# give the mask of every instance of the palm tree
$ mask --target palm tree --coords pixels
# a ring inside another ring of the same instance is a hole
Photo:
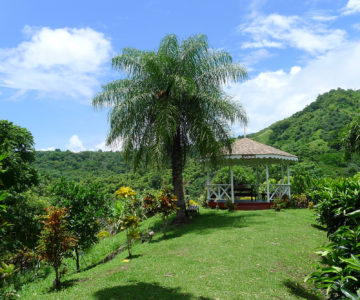
[[[247,120],[246,114],[241,105],[233,101],[223,92],[223,87],[231,81],[245,80],[247,76],[246,70],[241,65],[232,63],[232,58],[227,52],[211,49],[205,35],[196,35],[179,42],[175,35],[167,35],[162,40],[157,51],[143,51],[132,48],[124,48],[121,54],[112,59],[112,67],[120,72],[125,71],[127,78],[116,80],[105,85],[102,90],[93,100],[93,105],[97,108],[112,107],[109,113],[110,131],[107,138],[107,144],[112,145],[122,141],[125,158],[132,158],[135,167],[139,166],[142,161],[146,166],[149,162],[156,163],[159,167],[171,163],[174,193],[177,197],[180,209],[177,214],[177,220],[183,219],[185,212],[185,207],[182,175],[187,153],[190,148],[202,158],[208,158],[213,162],[225,145],[229,150],[231,143],[230,125],[236,121],[245,124]]]

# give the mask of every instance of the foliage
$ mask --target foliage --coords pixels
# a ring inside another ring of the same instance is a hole
[[[351,123],[349,126],[348,131],[345,136],[344,139],[345,151],[345,155],[346,159],[350,159],[353,154],[360,154],[360,116],[357,116]]]
[[[132,248],[134,241],[140,239],[140,233],[138,229],[137,229],[139,225],[139,220],[137,216],[133,215],[128,215],[121,220],[121,229],[126,230],[127,245],[128,253],[128,257],[131,258],[132,256]]]
[[[34,266],[37,262],[37,259],[35,251],[28,248],[29,247],[24,247],[23,249],[19,249],[14,253],[9,256],[6,260],[10,262],[20,269],[20,271],[28,270],[34,267]]]
[[[234,184],[255,184],[256,182],[255,174],[256,174],[255,170],[249,167],[239,166],[234,166],[232,167],[233,171]],[[223,167],[216,172],[214,177],[213,178],[213,183],[218,183],[218,184],[230,182],[230,172],[229,167]]]
[[[317,252],[321,257],[321,261],[322,265],[317,265],[317,270],[309,275],[306,280],[314,282],[315,286],[322,289],[326,289],[327,294],[329,294],[332,299],[342,299],[346,298],[353,299],[359,299],[360,295],[360,240],[360,225],[352,229],[348,226],[341,226],[336,232],[331,235],[331,243],[321,249]]]
[[[103,230],[101,231],[97,234],[97,238],[102,239],[106,238],[111,236],[110,232],[106,231],[107,230]]]
[[[6,171],[4,174],[0,173],[0,179],[2,183],[0,190],[8,190],[10,189],[16,192],[22,192],[38,182],[38,178],[36,170],[30,165],[35,159],[34,142],[33,137],[29,131],[12,123],[5,120],[0,120],[0,153],[5,155],[2,161],[3,167]]]
[[[308,169],[307,169],[302,165],[300,166],[294,166],[294,171],[291,173],[293,174],[291,180],[291,189],[292,193],[296,194],[300,194],[304,193],[309,189],[312,187],[314,178]]]
[[[128,216],[137,216],[140,220],[144,217],[144,213],[142,207],[142,202],[137,193],[129,187],[122,187],[114,193],[116,201],[114,208],[114,214],[113,212],[114,217],[117,221],[115,223],[115,232],[118,232],[120,228],[120,224],[122,220],[123,220]]]
[[[157,214],[161,214],[163,223],[163,235],[166,239],[166,233],[168,222],[168,217],[174,212],[178,211],[177,202],[177,197],[168,190],[160,190],[155,196],[151,194],[147,194],[143,199],[143,204],[144,208],[147,213],[152,215]]]
[[[297,194],[292,196],[293,206],[297,208],[305,208],[309,206],[309,201],[306,194]],[[311,203],[313,203],[312,201]]]
[[[117,200],[115,207],[116,215],[118,219],[119,228],[126,231],[126,235],[128,254],[129,258],[133,257],[132,256],[132,248],[134,241],[140,238],[140,233],[138,229],[140,218],[144,217],[143,216],[142,205],[141,201],[134,190],[129,187],[123,186],[115,192],[115,196]]]
[[[352,226],[356,226],[356,220],[348,216],[348,214],[360,209],[360,182],[350,178],[340,178],[342,179],[326,180],[322,181],[322,184],[319,184],[315,190],[310,193],[311,198],[314,202],[316,204],[315,209],[320,223],[326,226],[329,233],[333,233],[341,226],[345,225]]]
[[[233,211],[235,210],[235,206],[233,202],[232,203],[231,199],[227,199],[225,203],[225,207],[229,210],[227,211]]]
[[[151,162],[161,166],[171,165],[174,192],[178,200],[179,212],[178,217],[182,219],[185,215],[185,206],[183,188],[183,166],[186,160],[186,155],[191,150],[202,158],[206,157],[215,160],[225,144],[230,151],[231,137],[229,124],[238,121],[245,123],[247,118],[241,106],[224,94],[223,85],[233,80],[237,81],[246,78],[247,74],[243,67],[232,62],[232,58],[226,51],[210,49],[206,35],[195,35],[180,42],[175,35],[166,35],[162,40],[157,51],[143,51],[132,48],[125,48],[121,55],[112,58],[112,64],[115,69],[127,73],[127,78],[114,81],[104,86],[102,92],[93,99],[93,105],[97,107],[112,107],[110,113],[110,132],[107,139],[107,144],[116,144],[121,138],[126,158],[132,158],[135,168],[142,162],[146,165]]]
[[[38,216],[42,214],[44,210],[49,204],[48,199],[39,195],[31,190],[22,193],[18,193],[13,191],[7,193],[6,202],[7,208],[3,215],[6,220],[11,226],[6,227],[3,232],[4,237],[1,244],[3,248],[4,253],[8,251],[10,252],[14,252],[25,247],[33,248],[36,246],[41,229],[41,225],[38,220]]]
[[[39,240],[38,253],[43,260],[54,268],[56,276],[54,283],[55,288],[60,288],[60,282],[59,269],[66,254],[76,246],[77,240],[68,229],[68,223],[65,218],[68,214],[67,208],[60,208],[50,207],[46,209],[47,215],[44,215],[42,220],[43,226]]]
[[[58,206],[67,208],[67,214],[66,218],[68,222],[69,229],[76,237],[78,241],[74,249],[76,257],[77,271],[80,272],[79,251],[83,251],[88,249],[92,245],[98,241],[97,234],[101,228],[100,219],[106,217],[109,211],[109,207],[111,198],[100,190],[99,186],[95,185],[86,186],[82,186],[73,182],[69,182],[62,178],[53,188],[53,194],[55,198],[54,204]]]

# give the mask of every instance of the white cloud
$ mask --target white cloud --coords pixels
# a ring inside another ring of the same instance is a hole
[[[89,98],[93,95],[93,90],[100,85],[97,79],[100,75],[104,64],[108,62],[110,57],[111,47],[110,41],[101,33],[89,28],[66,28],[52,29],[47,27],[39,28],[34,28],[27,26],[23,30],[28,39],[20,44],[15,48],[0,49],[0,86],[26,91],[33,90],[43,93],[51,93],[55,95],[64,95],[76,98],[82,97]]]
[[[246,35],[250,35],[251,40],[242,44],[242,48],[281,48],[292,47],[303,50],[311,54],[320,54],[339,46],[344,42],[346,33],[344,30],[338,29],[331,30],[326,28],[323,24],[317,22],[316,24],[307,20],[303,19],[298,16],[285,16],[277,14],[273,14],[266,16],[257,16],[250,22],[238,26],[238,31]]]
[[[343,14],[346,15],[358,13],[360,13],[360,0],[349,0],[344,10]]]
[[[347,42],[340,48],[333,50],[322,56],[312,59],[304,67],[294,66],[288,71],[281,70],[270,72],[263,72],[259,74],[254,78],[246,82],[232,85],[227,91],[241,102],[246,110],[250,119],[249,128],[249,132],[254,132],[259,130],[302,109],[308,104],[314,101],[319,94],[326,92],[332,89],[342,88],[347,89],[360,89],[360,42],[354,43]],[[242,134],[242,129],[237,127],[237,134]]]
[[[73,134],[75,135],[72,135],[67,146],[67,150],[68,149],[71,151],[76,152],[85,151],[86,149],[83,144],[83,143],[78,136],[79,135]]]
[[[122,146],[122,143],[120,143],[117,147],[113,146],[107,146],[105,141],[95,146],[96,151],[97,150],[108,151],[114,151],[118,150],[117,151],[121,150]]]
[[[37,149],[37,151],[54,151],[55,149],[55,147],[49,147],[47,148]]]

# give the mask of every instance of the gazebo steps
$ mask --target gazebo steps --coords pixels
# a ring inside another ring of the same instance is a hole
[[[264,202],[257,202],[243,201],[239,201],[234,203],[236,211],[237,210],[261,210],[270,209],[272,205],[272,203]],[[219,208],[220,209],[226,209],[226,203],[224,202],[219,202],[217,203],[213,201],[207,203],[210,208],[216,208],[217,205]]]

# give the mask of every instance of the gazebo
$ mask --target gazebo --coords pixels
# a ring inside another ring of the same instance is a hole
[[[207,190],[207,202],[210,207],[217,207],[224,208],[226,201],[230,201],[235,204],[235,209],[265,209],[270,208],[271,202],[276,199],[281,199],[285,194],[289,199],[291,198],[290,181],[290,174],[289,163],[299,160],[296,156],[267,145],[255,141],[245,137],[237,140],[233,143],[231,152],[225,152],[220,159],[223,166],[229,166],[230,172],[230,183],[213,184],[210,180],[210,175],[208,171],[206,186]],[[256,167],[257,180],[256,191],[251,185],[234,185],[233,165],[242,165]],[[269,184],[269,164],[281,164],[281,184]],[[258,168],[265,166],[266,174],[266,193],[259,193],[259,175]],[[243,195],[250,196],[250,201],[240,200]],[[287,171],[287,183],[284,183],[284,167]]]

